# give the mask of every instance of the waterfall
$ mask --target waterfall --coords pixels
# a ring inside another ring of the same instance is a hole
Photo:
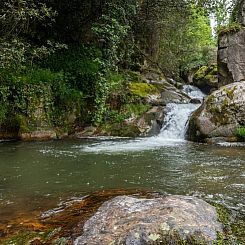
[[[166,106],[166,114],[162,130],[158,136],[159,137],[163,139],[170,140],[184,140],[187,126],[188,120],[192,112],[196,110],[200,105],[194,104],[177,104],[171,103]]]

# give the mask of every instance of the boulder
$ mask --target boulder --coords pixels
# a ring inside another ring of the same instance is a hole
[[[233,141],[236,134],[237,128],[245,125],[245,82],[237,82],[222,87],[218,90],[214,92],[206,98],[203,104],[192,116],[189,123],[189,128],[187,134],[189,139],[195,141],[211,141],[216,139],[223,140],[229,140],[231,137]]]
[[[151,109],[139,116],[132,114],[130,118],[124,120],[123,122],[119,123],[106,124],[106,125],[101,132],[97,131],[96,130],[97,135],[105,135],[114,136],[127,137],[150,136],[157,135],[160,131],[163,123],[164,117],[164,111],[162,106],[153,106]],[[85,135],[80,134],[80,137],[85,136]]]
[[[169,196],[152,199],[141,199],[128,196],[119,196],[105,202],[91,218],[85,222],[83,229],[83,234],[75,240],[74,245],[83,245],[87,244],[94,245],[105,245],[112,244],[117,245],[121,244],[132,245],[159,244],[191,244],[212,244],[217,238],[217,232],[222,233],[222,224],[218,221],[218,217],[215,208],[204,201],[194,197],[178,196]]]

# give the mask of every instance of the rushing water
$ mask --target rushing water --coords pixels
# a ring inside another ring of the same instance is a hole
[[[206,95],[198,88],[194,86],[190,85],[184,85],[182,91],[192,98],[203,99]]]
[[[127,189],[140,189],[175,194],[193,195],[222,203],[231,209],[245,214],[245,146],[237,147],[215,146],[186,142],[184,138],[186,123],[192,111],[196,109],[198,105],[183,105],[169,104],[166,108],[167,113],[163,129],[158,136],[148,138],[130,139],[117,139],[103,138],[30,143],[20,142],[0,142],[0,227],[1,222],[5,225],[21,213],[27,213],[36,210],[46,210],[55,206],[59,201],[82,196],[98,190],[118,188]]]

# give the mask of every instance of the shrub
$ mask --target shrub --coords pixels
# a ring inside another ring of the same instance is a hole
[[[245,126],[237,128],[236,132],[237,136],[245,141]]]

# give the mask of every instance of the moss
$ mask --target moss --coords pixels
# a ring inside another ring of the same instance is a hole
[[[203,82],[204,84],[207,83],[211,86],[214,87],[212,86],[216,87],[217,79],[217,75],[218,71],[217,64],[213,64],[209,66],[203,66],[195,73],[194,78],[195,80],[199,80],[199,84],[201,81],[201,83]]]
[[[27,119],[24,115],[20,115],[20,114],[16,116],[18,124],[19,124],[19,131],[23,133],[30,132],[31,130],[31,129],[28,124]]]
[[[242,218],[244,219],[236,220],[231,224],[231,226],[232,234],[237,238],[238,242],[239,245],[245,245],[245,217]]]
[[[241,24],[236,22],[231,22],[233,23],[228,24],[230,25],[224,26],[219,27],[218,31],[218,35],[221,36],[225,35],[226,34],[230,34],[234,33],[239,32],[242,28]]]
[[[235,85],[233,88],[229,90],[228,88],[224,87],[223,91],[227,94],[228,97],[231,101],[234,97],[234,93],[237,87]]]
[[[243,217],[235,218],[229,210],[220,204],[214,203],[210,203],[211,205],[215,207],[218,215],[218,220],[222,223],[224,228],[223,227],[224,232],[222,233],[217,233],[217,241],[213,244],[216,245],[229,245],[233,244],[240,245],[245,245],[244,239],[245,237],[245,217]]]
[[[151,94],[155,94],[159,93],[159,92],[158,88],[154,85],[153,84],[141,83],[130,83],[129,85],[129,89],[131,93],[132,94],[141,97],[145,98],[149,95]]]
[[[178,231],[172,230],[171,231],[165,232],[161,232],[158,234],[151,234],[147,237],[151,239],[152,241],[148,244],[153,245],[167,245],[171,244],[176,245],[205,245],[208,243],[197,233],[193,235],[190,235],[186,237],[181,236]]]
[[[220,204],[215,203],[211,203],[211,205],[215,207],[218,215],[218,219],[222,224],[227,225],[230,223],[231,219],[230,216],[231,218],[231,214],[228,209],[223,206]]]
[[[208,69],[209,69],[208,66],[203,66],[195,73],[194,78],[197,80],[204,78],[207,73]]]

